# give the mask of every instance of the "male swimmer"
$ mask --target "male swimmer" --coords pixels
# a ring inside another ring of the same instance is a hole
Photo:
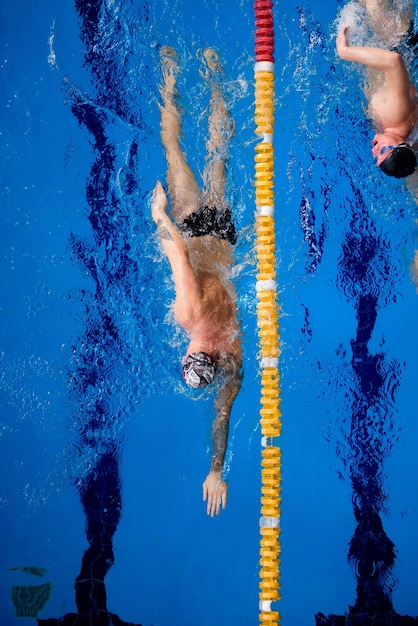
[[[185,383],[192,388],[202,388],[212,383],[217,376],[222,378],[214,401],[215,415],[212,428],[212,457],[210,470],[203,484],[203,498],[207,503],[207,513],[213,516],[227,505],[228,483],[221,478],[227,444],[230,414],[233,403],[240,389],[242,357],[240,332],[237,319],[236,294],[229,278],[236,235],[231,213],[225,198],[226,174],[225,163],[229,138],[232,133],[232,123],[224,101],[220,80],[222,73],[218,54],[210,47],[203,52],[202,60],[205,67],[201,74],[208,83],[210,90],[209,136],[206,146],[207,152],[203,177],[203,186],[201,190],[180,147],[181,127],[180,113],[176,103],[178,96],[176,77],[179,70],[176,53],[172,48],[162,47],[161,54],[163,82],[160,88],[162,103],[160,107],[161,139],[166,152],[168,193],[171,203],[171,213],[167,214],[168,198],[160,181],[155,185],[152,201],[152,214],[162,246],[171,266],[175,288],[174,315],[189,337],[189,344],[182,362],[182,373]]]
[[[368,100],[368,113],[377,131],[372,141],[372,151],[376,165],[387,175],[402,179],[414,173],[417,163],[413,143],[412,134],[417,122],[417,98],[416,89],[410,79],[402,57],[394,48],[398,46],[401,40],[411,36],[412,8],[411,4],[401,13],[389,8],[388,0],[359,0],[366,9],[372,29],[388,49],[364,46],[351,46],[347,41],[348,26],[341,28],[336,39],[336,50],[341,59],[362,64],[367,68],[367,87],[364,92]]]

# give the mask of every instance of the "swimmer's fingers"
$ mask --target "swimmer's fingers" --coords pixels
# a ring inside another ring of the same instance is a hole
[[[226,508],[228,488],[228,485],[226,481],[220,481],[217,487],[216,493],[214,494],[211,511],[211,515],[213,518],[214,514],[219,515],[222,505],[222,509]]]
[[[208,499],[207,510],[207,514],[214,518],[215,515],[219,515],[221,508],[221,503],[222,495],[216,492],[210,495]]]
[[[343,53],[343,50],[349,46],[347,39],[347,34],[349,27],[350,26],[346,26],[342,28],[341,28],[337,36],[336,41],[336,46],[337,52],[341,57]]]
[[[213,517],[215,514],[217,508],[219,509],[216,504],[216,496],[208,487],[205,480],[205,482],[203,485],[203,501],[207,501],[207,505],[206,510],[207,514]]]
[[[159,179],[157,181],[152,194],[153,201],[157,199],[160,195],[165,195],[164,189]]]
[[[224,489],[221,497],[222,507],[224,509],[226,508],[228,492],[228,483],[225,481],[223,481]]]
[[[167,203],[167,197],[163,187],[160,181],[157,181],[152,194],[152,198],[151,211],[153,219],[156,221],[159,216],[166,211]]]
[[[208,498],[207,513],[209,516],[214,517],[215,514],[219,514],[220,510],[220,506],[218,497],[213,494]]]
[[[211,471],[203,484],[203,500],[207,502],[206,513],[212,517],[220,513],[221,507],[225,510],[227,499],[228,485],[226,481],[222,481],[217,473]]]

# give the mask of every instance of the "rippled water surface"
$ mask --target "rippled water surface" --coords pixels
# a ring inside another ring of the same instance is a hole
[[[76,614],[100,615],[127,624],[191,626],[253,625],[258,621],[258,568],[260,467],[259,394],[254,241],[253,7],[251,3],[179,0],[147,3],[79,0],[62,6],[46,1],[41,7],[20,2],[0,8],[0,128],[3,152],[0,179],[2,296],[0,306],[1,347],[0,510],[2,521],[0,592],[1,626],[26,622],[76,624]],[[369,151],[373,130],[365,118],[360,72],[337,59],[334,51],[337,20],[343,4],[275,3],[276,47],[276,159],[277,271],[281,317],[281,354],[283,426],[282,599],[278,606],[284,626],[335,623],[335,615],[418,616],[415,584],[418,561],[415,394],[418,346],[416,335],[417,295],[410,268],[416,246],[415,202],[403,183],[384,178],[373,167]],[[243,335],[244,381],[232,413],[226,471],[229,488],[228,508],[216,519],[207,518],[200,488],[210,463],[211,396],[186,393],[179,377],[179,364],[186,342],[169,309],[174,292],[168,266],[158,247],[150,217],[150,193],[166,167],[159,136],[159,46],[175,45],[180,59],[179,93],[183,116],[182,145],[197,176],[203,170],[209,94],[199,74],[201,49],[214,45],[224,62],[224,94],[236,124],[229,161],[228,196],[239,233],[234,270]],[[350,4],[340,20],[362,20],[361,9]],[[24,599],[29,587],[33,596],[30,609]],[[411,73],[416,74],[413,54],[408,60]]]

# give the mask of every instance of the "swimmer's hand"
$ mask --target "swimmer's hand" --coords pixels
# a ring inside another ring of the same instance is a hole
[[[221,509],[221,504],[223,509],[226,508],[228,488],[228,483],[222,480],[221,472],[210,471],[203,484],[203,501],[207,501],[207,514],[212,517],[219,514]]]
[[[347,40],[347,32],[349,28],[349,26],[344,26],[339,32],[336,39],[336,46],[337,52],[340,58],[345,59],[345,51],[350,47]]]
[[[153,191],[152,197],[151,212],[153,220],[157,223],[160,218],[164,215],[166,215],[166,209],[168,202],[166,194],[162,185],[158,180]]]

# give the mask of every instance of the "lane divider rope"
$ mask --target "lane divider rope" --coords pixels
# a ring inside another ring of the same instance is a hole
[[[281,451],[276,439],[281,435],[279,348],[279,324],[276,273],[275,205],[274,190],[274,151],[273,147],[274,125],[274,38],[273,5],[271,0],[255,0],[255,131],[260,140],[255,147],[256,246],[257,258],[257,317],[260,354],[261,383],[260,420],[262,438],[261,463],[260,554],[259,619],[262,626],[280,625],[280,616],[277,610],[272,610],[271,603],[280,600],[280,556],[281,552],[280,533],[281,501]]]

